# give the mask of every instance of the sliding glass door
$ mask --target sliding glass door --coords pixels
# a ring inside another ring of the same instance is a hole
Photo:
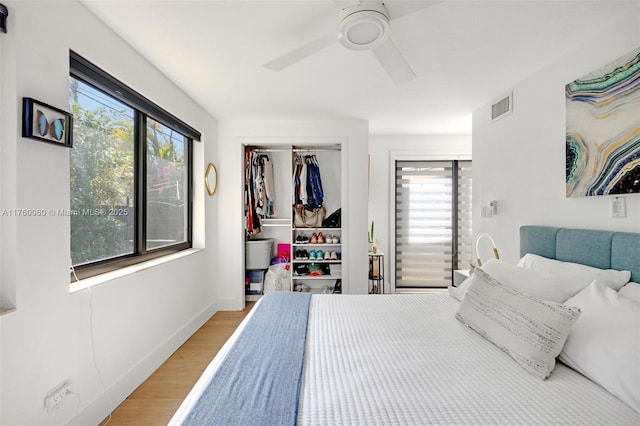
[[[447,287],[451,284],[453,269],[467,269],[472,257],[471,204],[472,199],[471,161],[455,161],[396,161],[395,194],[395,285],[398,290],[406,289]]]

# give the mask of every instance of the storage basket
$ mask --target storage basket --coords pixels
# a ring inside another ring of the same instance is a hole
[[[274,239],[255,239],[253,240],[249,240],[245,242],[245,269],[249,270],[268,269],[271,263]]]

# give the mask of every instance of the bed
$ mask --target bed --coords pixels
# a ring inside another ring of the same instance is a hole
[[[414,295],[310,295],[288,293],[270,294],[261,299],[208,367],[173,417],[170,424],[284,424],[329,425],[356,424],[368,425],[411,424],[601,424],[640,425],[640,413],[632,407],[640,389],[637,370],[640,366],[639,349],[640,304],[594,282],[588,285],[631,307],[632,339],[624,339],[624,350],[613,351],[611,364],[620,365],[617,357],[622,353],[632,363],[621,396],[608,391],[606,379],[598,383],[559,361],[544,380],[531,374],[508,352],[456,317],[479,290],[472,283],[462,303],[448,294]],[[628,271],[626,280],[640,281],[640,234],[530,226],[521,227],[521,256],[532,255],[595,268]],[[511,289],[497,289],[557,310],[559,304],[539,300]],[[635,292],[639,283],[624,284],[628,292]],[[567,301],[579,303],[582,291]],[[488,274],[481,271],[471,275],[477,280]]]

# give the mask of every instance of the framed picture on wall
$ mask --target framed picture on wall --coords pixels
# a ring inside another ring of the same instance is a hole
[[[640,125],[640,83],[640,46],[630,52],[584,76],[565,85],[566,104],[566,197],[576,197],[640,193],[640,136],[638,132]]]
[[[23,100],[23,117],[22,136],[72,148],[72,122],[73,116],[69,113],[31,98],[25,97]]]

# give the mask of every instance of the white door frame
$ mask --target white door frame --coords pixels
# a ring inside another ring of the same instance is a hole
[[[424,151],[390,151],[389,160],[389,235],[391,239],[389,246],[389,271],[387,275],[389,278],[389,288],[391,293],[396,293],[395,270],[396,260],[395,241],[396,233],[395,225],[396,221],[395,212],[396,207],[395,203],[396,189],[396,161],[452,161],[456,160],[463,161],[468,161],[472,159],[470,154],[461,154],[458,152],[441,152],[437,154],[427,153]],[[412,290],[413,293],[420,290]]]

